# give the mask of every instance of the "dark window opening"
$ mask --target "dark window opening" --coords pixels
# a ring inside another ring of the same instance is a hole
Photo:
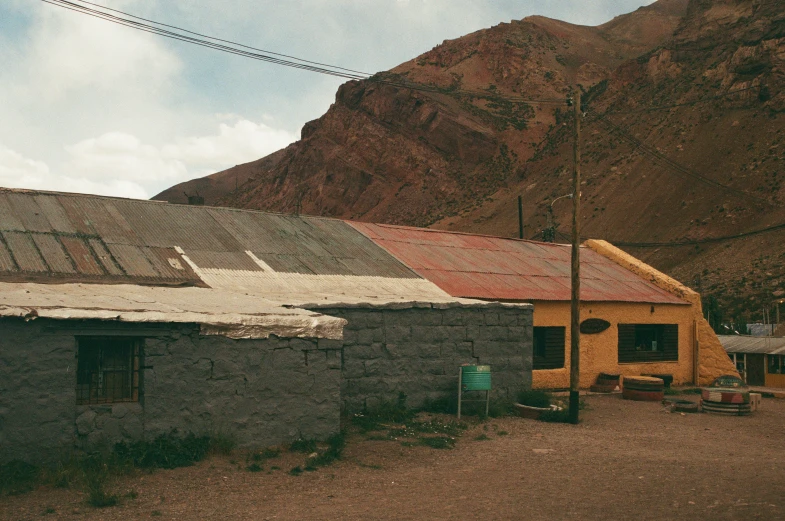
[[[678,324],[618,324],[618,363],[648,362],[653,361],[678,361]]]
[[[139,401],[139,376],[141,339],[122,337],[77,337],[77,404],[95,404]]]
[[[767,355],[768,359],[768,374],[785,374],[785,356],[781,355]]]
[[[565,327],[533,327],[533,369],[550,369],[563,368],[565,359]]]

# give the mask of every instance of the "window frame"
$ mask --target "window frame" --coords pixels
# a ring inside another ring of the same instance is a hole
[[[142,375],[143,338],[132,336],[108,335],[80,335],[75,337],[76,351],[76,379],[75,392],[77,405],[104,405],[116,403],[140,403]]]
[[[566,326],[533,326],[533,332],[532,355],[532,370],[561,369],[565,367],[566,349]],[[542,355],[538,354],[539,346],[540,343],[544,351]],[[558,348],[559,338],[561,345],[560,351]]]
[[[675,362],[679,362],[679,337],[678,324],[650,323],[619,323],[617,327],[617,358],[619,364]],[[648,343],[643,340],[648,337]]]

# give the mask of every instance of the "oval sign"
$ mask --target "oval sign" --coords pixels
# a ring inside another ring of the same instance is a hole
[[[609,328],[611,324],[607,321],[602,319],[596,318],[591,318],[583,321],[580,325],[580,332],[583,334],[596,334],[604,331]]]

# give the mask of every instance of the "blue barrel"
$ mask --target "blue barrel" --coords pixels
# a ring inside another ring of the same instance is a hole
[[[487,391],[491,390],[491,369],[489,365],[480,365],[476,366],[462,366],[461,369],[462,372],[461,381],[463,391]]]

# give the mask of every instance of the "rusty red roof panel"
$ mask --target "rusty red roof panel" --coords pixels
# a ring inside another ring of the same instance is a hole
[[[423,277],[430,280],[452,296],[493,300],[570,300],[570,273],[571,249],[569,245],[536,242],[399,226],[351,222],[349,223]],[[587,248],[581,248],[581,299],[588,301],[607,301],[685,304],[687,303],[603,256]]]

